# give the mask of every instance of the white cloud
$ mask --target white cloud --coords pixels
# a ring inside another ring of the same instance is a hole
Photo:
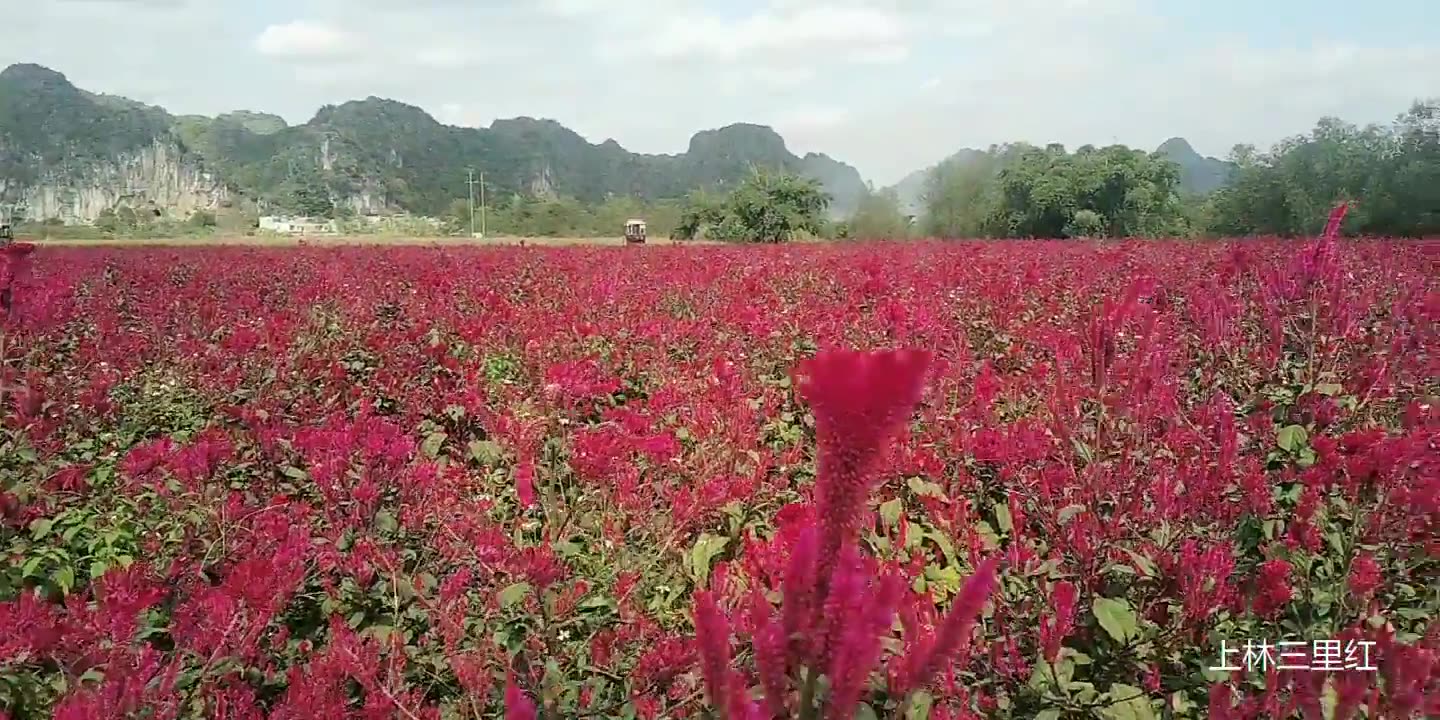
[[[654,34],[655,42],[640,44],[637,52],[670,59],[686,58],[704,61],[733,62],[744,59],[754,59],[757,54],[766,56],[805,55],[819,51],[843,56],[848,53],[861,57],[880,51],[891,53],[903,52],[907,32],[903,20],[893,12],[871,7],[835,5],[818,5],[789,10],[767,10],[739,19],[727,19],[712,13],[679,14],[666,18]]]
[[[359,49],[359,39],[351,33],[323,23],[304,20],[296,20],[291,22],[267,26],[256,39],[255,47],[263,55],[281,58],[320,59],[343,57]]]
[[[774,125],[780,132],[789,131],[804,133],[834,128],[846,122],[850,116],[846,109],[830,106],[810,106],[784,110],[774,117]]]

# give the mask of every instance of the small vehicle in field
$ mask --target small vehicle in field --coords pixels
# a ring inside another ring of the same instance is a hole
[[[625,240],[627,244],[644,244],[646,241],[646,234],[647,230],[645,221],[638,219],[631,219],[626,222],[625,231]]]
[[[0,245],[8,244],[14,240],[13,231],[11,225],[7,222],[0,222]]]

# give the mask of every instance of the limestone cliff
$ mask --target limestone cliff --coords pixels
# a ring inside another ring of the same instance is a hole
[[[180,116],[124,98],[90,93],[76,88],[60,73],[35,65],[17,65],[0,72],[0,204],[14,204],[26,218],[89,222],[107,209],[123,206],[182,217],[196,210],[252,202],[268,211],[310,214],[341,208],[361,215],[402,211],[436,216],[467,196],[467,170],[485,172],[486,188],[495,202],[516,194],[542,198],[567,197],[594,204],[619,195],[649,200],[678,199],[701,187],[725,187],[742,179],[754,167],[781,168],[817,179],[833,197],[832,212],[848,211],[864,185],[854,168],[819,154],[797,157],[770,127],[740,124],[696,134],[686,152],[669,156],[632,153],[611,140],[596,145],[554,120],[523,117],[496,121],[488,128],[447,127],[417,107],[376,97],[321,108],[309,122],[291,127],[278,117],[251,112],[228,113],[218,117]]]
[[[149,146],[118,156],[112,161],[93,162],[77,168],[45,172],[29,183],[0,177],[0,202],[14,206],[15,214],[26,220],[39,221],[58,218],[69,224],[94,222],[104,211],[127,206],[139,212],[146,211],[183,218],[199,210],[216,210],[229,201],[230,193],[226,185],[212,174],[203,170],[193,158],[187,159],[181,148],[172,142],[157,140]]]

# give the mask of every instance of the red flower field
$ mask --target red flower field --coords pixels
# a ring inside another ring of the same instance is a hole
[[[1082,242],[910,243],[787,247],[619,248],[43,249],[9,259],[0,384],[0,714],[13,718],[1023,718],[1415,718],[1440,715],[1440,243],[1251,240],[1218,243]]]

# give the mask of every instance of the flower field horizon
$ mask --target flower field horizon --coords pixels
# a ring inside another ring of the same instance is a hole
[[[861,718],[1422,718],[1440,713],[1440,241],[1260,240],[917,242],[750,247],[38,247],[14,273],[0,344],[0,718]]]

